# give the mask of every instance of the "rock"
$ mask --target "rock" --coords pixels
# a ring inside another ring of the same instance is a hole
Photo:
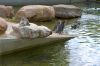
[[[50,6],[40,5],[28,5],[23,7],[17,12],[16,17],[19,18],[23,17],[23,16],[28,18],[30,22],[31,21],[44,21],[51,20],[55,17],[55,13],[54,8]]]
[[[17,24],[14,26],[12,26],[13,32],[11,34],[16,36],[20,38],[33,38],[46,37],[52,34],[52,31],[48,28],[44,26],[39,26],[33,23],[29,23],[29,21],[25,18],[21,20],[19,24]],[[25,22],[25,20],[26,20],[26,21]]]
[[[69,18],[80,17],[81,15],[81,9],[73,5],[69,5],[59,4],[60,5],[55,5],[53,6],[55,11],[55,16],[59,18]]]
[[[6,31],[7,27],[7,25],[6,20],[0,17],[0,34],[2,34]]]
[[[0,17],[4,17],[9,18],[13,17],[14,13],[14,10],[12,6],[10,6],[0,5]]]

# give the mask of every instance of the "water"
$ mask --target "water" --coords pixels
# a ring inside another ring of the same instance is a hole
[[[96,7],[98,8],[94,7],[90,7],[92,8],[84,8],[83,11],[82,17],[79,19],[77,20],[80,21],[82,25],[81,26],[80,28],[75,30],[72,30],[68,33],[72,34],[76,34],[79,35],[79,36],[75,38],[70,40],[67,42],[65,43],[68,45],[64,45],[69,49],[69,57],[70,61],[69,66],[100,66],[100,8]]]
[[[77,37],[65,42],[51,44],[51,45],[39,47],[31,49],[30,49],[16,53],[11,54],[2,56],[0,58],[0,66],[100,66],[100,8],[99,3],[92,3],[87,5],[87,3],[85,4],[74,4],[82,8],[83,10],[82,17],[78,19],[70,20],[67,20],[67,22],[69,22],[71,21],[71,24],[75,24],[72,22],[75,21],[73,22],[78,21],[81,23],[79,27],[76,29],[71,29],[70,24],[66,25],[66,27],[64,31],[66,33],[68,33],[72,35],[78,35]],[[48,26],[51,27],[51,26],[52,25]]]

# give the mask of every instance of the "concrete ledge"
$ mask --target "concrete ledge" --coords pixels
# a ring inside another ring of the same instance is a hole
[[[55,42],[63,42],[68,40],[72,38],[73,38],[75,37],[64,35],[53,34],[48,37],[44,38],[30,39],[0,39],[0,55],[8,54],[14,52],[24,50],[28,48],[32,48],[37,47],[44,45],[51,44]]]

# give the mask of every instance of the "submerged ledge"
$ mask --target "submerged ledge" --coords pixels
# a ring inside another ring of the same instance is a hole
[[[8,54],[11,53],[16,52],[30,48],[38,47],[44,45],[51,44],[57,42],[55,43],[60,42],[61,42],[69,40],[69,39],[74,38],[73,36],[61,35],[57,34],[53,34],[48,37],[44,38],[28,39],[0,39],[0,55]]]

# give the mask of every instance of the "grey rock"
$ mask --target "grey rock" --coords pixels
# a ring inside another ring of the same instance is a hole
[[[55,12],[53,7],[52,6],[38,5],[29,5],[25,6],[20,9],[19,10],[16,15],[16,18],[20,18],[24,16],[28,18],[29,20],[29,21],[33,22],[31,21],[43,21],[52,20],[55,16]]]
[[[7,21],[4,19],[0,17],[0,34],[2,34],[6,32],[7,28]]]
[[[0,17],[4,17],[9,18],[13,17],[14,13],[14,10],[12,6],[10,6],[0,5]]]
[[[61,4],[57,5],[53,5],[55,12],[55,16],[59,18],[69,18],[80,17],[81,15],[81,9],[80,8],[73,5],[68,5]]]

